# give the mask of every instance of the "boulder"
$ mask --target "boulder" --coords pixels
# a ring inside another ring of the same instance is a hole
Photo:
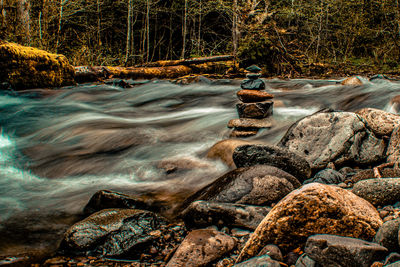
[[[192,203],[183,212],[181,217],[185,220],[186,225],[193,226],[198,228],[216,225],[221,227],[225,226],[230,227],[236,227],[254,230],[272,208],[265,207],[246,205],[226,203],[218,203],[199,200]]]
[[[129,254],[129,257],[138,257],[146,246],[157,238],[155,234],[161,226],[167,224],[164,219],[151,212],[132,209],[106,209],[93,214],[87,218],[75,224],[66,231],[62,242],[60,248],[64,253],[76,255],[90,255],[110,257],[120,257]]]
[[[330,110],[324,110],[304,118],[293,124],[279,143],[279,146],[286,148],[304,157],[310,164],[312,169],[321,169],[326,168],[329,163],[334,163],[336,167],[348,164],[352,164],[359,165],[376,163],[382,159],[385,148],[385,144],[383,140],[376,138],[374,134],[367,128],[361,118],[354,113],[348,112],[337,112]]]
[[[264,91],[252,90],[241,90],[237,92],[237,96],[241,102],[248,103],[260,102],[268,100],[273,98],[274,96]]]
[[[309,257],[324,266],[330,266],[345,267],[352,266],[369,267],[376,261],[383,260],[387,254],[388,250],[384,247],[374,243],[354,238],[322,234],[324,235],[315,235],[308,238],[305,248],[305,251]]]
[[[239,119],[233,119],[228,122],[228,128],[233,128],[247,130],[245,129],[253,130],[257,130],[263,128],[271,128],[273,124],[272,125],[272,121],[270,118],[260,119],[243,118]]]
[[[277,167],[291,174],[296,177],[299,181],[303,181],[311,176],[311,169],[309,164],[306,159],[301,156],[286,149],[275,146],[267,145],[253,145],[248,145],[238,146],[235,150],[233,154],[233,161],[237,167],[246,167],[255,165],[259,164],[263,164]]]
[[[277,202],[293,190],[301,185],[297,179],[291,175],[279,169],[272,166],[262,165],[256,165],[256,166],[240,168],[233,170],[222,176],[207,186],[199,190],[185,201],[188,205],[196,200],[205,200],[213,202],[244,204],[261,206],[262,205],[269,205]]]
[[[194,230],[188,234],[166,266],[168,267],[195,266],[208,266],[209,263],[219,258],[236,247],[236,241],[228,235],[218,231],[210,229],[200,229],[198,230]]]
[[[75,84],[74,75],[74,68],[69,64],[68,60],[65,56],[57,54],[52,54],[45,51],[30,47],[26,47],[18,44],[0,41],[0,83],[8,82],[13,88],[17,90],[33,88],[60,87]]]
[[[355,184],[352,190],[353,193],[367,200],[375,206],[382,206],[394,204],[400,199],[400,178],[378,178],[374,179],[369,179],[360,181]]]
[[[366,240],[370,240],[375,236],[376,232],[383,223],[377,211],[370,203],[348,191],[335,186],[325,185],[317,183],[313,183],[304,186],[288,195],[277,204],[273,208],[259,225],[241,252],[237,261],[240,262],[256,255],[261,248],[267,244],[276,244],[285,252],[303,246],[310,235],[317,234],[331,234],[359,238]]]
[[[236,264],[232,267],[250,267],[248,266],[255,267],[281,267],[281,264],[277,261],[273,260],[270,256],[266,255],[261,256],[255,257],[254,257],[244,262]]]
[[[265,89],[265,84],[263,80],[259,79],[245,79],[241,84],[241,89],[250,90],[261,90]]]
[[[373,108],[364,108],[356,112],[359,116],[363,118],[367,123],[367,127],[377,136],[390,136],[394,129],[400,125],[400,115],[398,115],[381,110]]]
[[[351,77],[347,78],[341,82],[341,85],[345,85],[358,86],[363,85],[363,82],[358,77],[354,76],[355,77]]]
[[[341,173],[335,170],[331,169],[326,169],[319,171],[313,178],[306,181],[303,183],[311,183],[316,182],[324,184],[339,184],[344,181],[346,177]]]
[[[272,115],[273,113],[273,102],[271,101],[263,101],[265,102],[249,103],[238,103],[236,106],[239,117],[240,118],[253,118],[260,119],[268,117]]]
[[[268,255],[269,256],[274,260],[278,261],[283,262],[283,256],[280,250],[276,245],[270,244],[266,246],[259,252],[258,256]]]
[[[392,163],[400,162],[400,127],[396,126],[398,127],[395,127],[391,135],[388,146],[387,147],[386,155],[387,159],[387,162]]]
[[[399,251],[400,248],[399,243],[398,235],[399,233],[400,219],[395,219],[397,220],[391,220],[384,223],[379,229],[375,236],[373,241],[378,244],[385,247],[386,248],[390,251]]]
[[[317,263],[312,259],[305,253],[303,253],[298,259],[296,262],[295,267],[320,267],[321,265]]]

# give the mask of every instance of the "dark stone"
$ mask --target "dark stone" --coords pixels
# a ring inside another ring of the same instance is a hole
[[[400,261],[400,254],[395,252],[391,253],[390,253],[385,260],[384,265],[385,266],[389,264],[394,263]],[[399,263],[400,265],[400,262]]]
[[[383,206],[395,204],[400,198],[400,178],[377,178],[373,179],[369,179],[360,181],[355,184],[352,190],[353,193],[367,200],[375,206]]]
[[[286,149],[274,146],[264,145],[244,145],[236,148],[233,154],[233,160],[237,167],[246,167],[255,165],[259,164],[263,164],[277,167],[291,174],[296,177],[299,181],[303,181],[311,176],[311,169],[309,163],[301,156]]]
[[[270,244],[266,246],[259,252],[258,256],[268,255],[269,256],[274,260],[278,261],[283,262],[283,258],[282,254],[280,250],[276,245]]]
[[[262,256],[254,257],[244,262],[237,264],[236,264],[232,267],[250,267],[248,266],[255,267],[279,267],[281,266],[279,262],[274,260],[269,256],[268,255],[264,255]]]
[[[312,259],[305,253],[303,253],[298,259],[296,262],[295,267],[320,267],[321,265],[317,263]]]
[[[246,68],[247,72],[248,71],[257,73],[262,71],[262,69],[256,65],[252,65]]]
[[[325,266],[341,266],[346,267],[351,266],[370,267],[373,262],[384,259],[387,254],[387,249],[384,247],[377,244],[354,238],[331,235],[315,235],[309,237],[305,247],[305,251],[309,257],[313,259],[317,262]]]
[[[261,74],[257,73],[250,73],[246,75],[247,78],[253,80],[259,79],[261,76]]]
[[[273,102],[271,101],[263,101],[265,102],[249,103],[238,103],[236,106],[239,117],[240,118],[249,118],[260,119],[265,118],[272,115],[273,113]]]
[[[374,238],[373,242],[377,243],[385,247],[390,251],[399,251],[400,249],[398,238],[399,229],[400,223],[400,219],[395,219],[397,220],[391,220],[384,223],[379,229]]]
[[[338,184],[344,181],[345,180],[345,176],[339,172],[335,170],[331,169],[325,169],[320,171],[311,179],[304,181],[304,184],[316,182],[324,184]]]
[[[241,87],[242,89],[253,90],[261,90],[265,89],[265,84],[263,80],[259,79],[245,79],[247,80],[243,80],[242,84],[241,82]]]
[[[285,257],[285,262],[288,266],[292,266],[295,265],[300,256],[298,253],[293,252],[289,252]]]
[[[109,85],[116,87],[125,88],[132,88],[133,86],[128,82],[126,80],[114,78],[115,79],[109,79],[103,82],[106,84]]]
[[[254,230],[272,208],[265,207],[246,205],[226,203],[219,203],[203,201],[199,200],[192,203],[188,208],[183,211],[182,216],[187,226],[194,226],[198,228],[214,225],[223,226],[244,228]]]

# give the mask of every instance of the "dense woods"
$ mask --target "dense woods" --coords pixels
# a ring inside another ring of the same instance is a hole
[[[379,66],[381,70],[396,69],[400,58],[400,13],[399,0],[362,0],[358,1],[316,0],[307,1],[283,0],[127,0],[0,0],[0,38],[66,55],[73,65],[136,65],[159,60],[172,60],[200,56],[209,56],[223,54],[237,54],[240,61],[244,65],[255,63],[265,66],[268,73],[301,73],[306,68],[323,68],[329,65]]]

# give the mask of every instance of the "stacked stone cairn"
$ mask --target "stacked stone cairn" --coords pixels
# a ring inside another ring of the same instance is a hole
[[[240,101],[236,106],[239,117],[239,119],[233,119],[229,121],[228,128],[234,128],[230,136],[233,137],[248,137],[256,135],[260,129],[267,129],[272,127],[272,122],[270,117],[273,113],[273,95],[266,92],[265,89],[265,85],[264,81],[260,79],[261,73],[260,75],[261,70],[258,66],[252,65],[246,69],[248,73],[246,77],[248,78],[241,83],[241,90],[236,93]]]

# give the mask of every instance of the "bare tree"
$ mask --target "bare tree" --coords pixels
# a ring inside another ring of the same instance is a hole
[[[181,59],[184,59],[185,57],[186,40],[187,30],[187,22],[188,0],[185,0],[184,14],[183,29],[183,43],[182,48]]]
[[[127,26],[127,33],[126,48],[126,52],[125,65],[127,64],[130,54],[131,41],[132,25],[132,4],[132,0],[129,0],[128,5],[128,9]]]

